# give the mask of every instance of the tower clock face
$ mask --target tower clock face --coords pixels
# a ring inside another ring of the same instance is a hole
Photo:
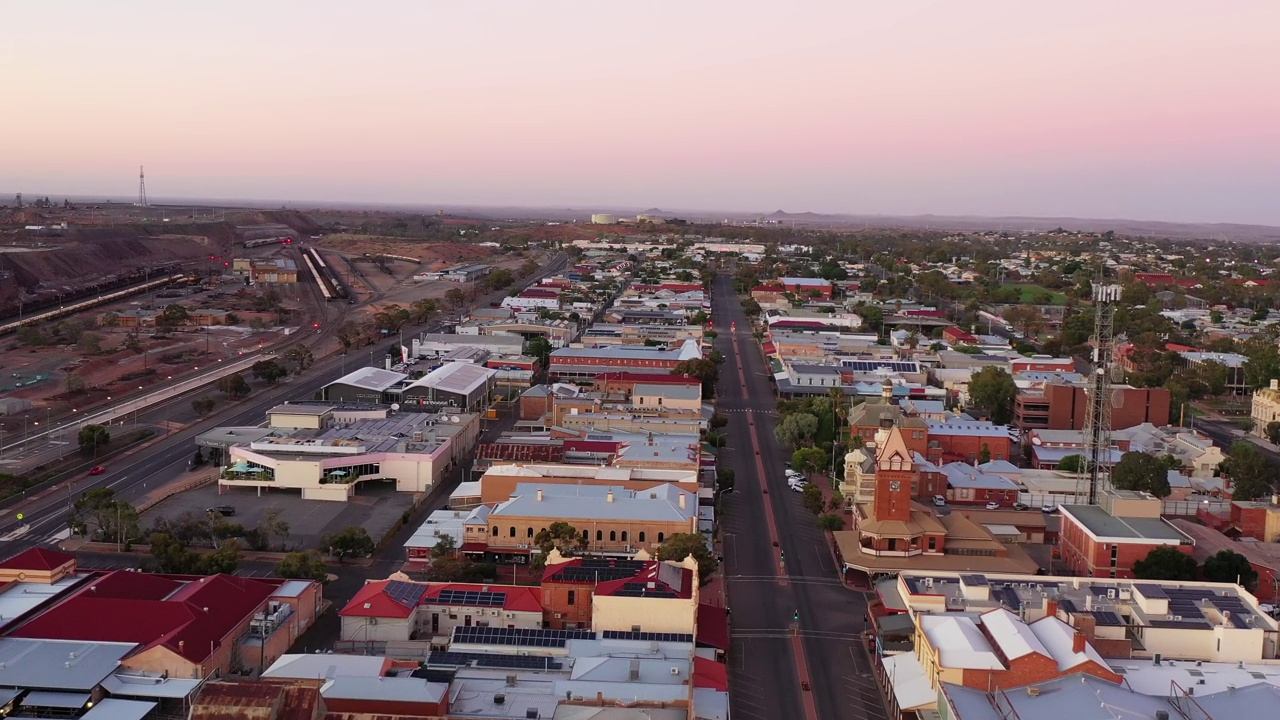
[[[896,492],[900,491],[901,483],[895,480],[888,483],[888,488],[890,492]]]

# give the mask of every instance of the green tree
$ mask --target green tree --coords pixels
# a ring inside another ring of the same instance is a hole
[[[441,306],[438,300],[431,298],[426,298],[415,301],[411,306],[410,310],[413,322],[417,324],[423,324],[441,312]]]
[[[89,355],[95,355],[102,352],[101,343],[102,339],[100,335],[90,332],[86,332],[82,334],[77,342],[78,349],[82,352]]]
[[[1159,498],[1165,498],[1172,492],[1168,481],[1168,467],[1162,458],[1140,452],[1126,452],[1111,470],[1111,483],[1116,489],[1148,492]]]
[[[805,485],[802,495],[804,507],[815,515],[819,515],[823,510],[826,502],[822,492],[815,484]]]
[[[190,314],[184,306],[177,304],[171,304],[165,307],[165,308],[157,319],[157,324],[165,326],[175,326],[185,324],[190,321]]]
[[[202,396],[191,401],[191,405],[193,409],[198,415],[203,416],[212,411],[216,404],[216,400],[210,396]]]
[[[814,473],[827,465],[830,457],[828,453],[817,447],[799,447],[793,453],[791,459],[791,465],[795,470],[808,474]]]
[[[1280,350],[1274,342],[1263,344],[1251,343],[1244,348],[1247,359],[1244,365],[1244,379],[1248,386],[1254,389],[1258,389],[1269,386],[1270,380],[1280,378]]]
[[[291,530],[290,524],[284,519],[278,509],[270,508],[264,514],[262,518],[250,533],[255,545],[261,545],[252,549],[263,551],[270,550],[272,540],[277,538],[283,540],[289,537]]]
[[[1267,438],[1272,444],[1280,444],[1280,422],[1274,421],[1267,424],[1264,431]]]
[[[762,311],[762,309],[758,301],[753,298],[746,298],[741,301],[741,305],[744,312],[748,317],[758,317]]]
[[[329,554],[338,557],[340,562],[348,557],[365,557],[374,551],[376,544],[365,528],[358,526],[349,526],[336,532],[324,535],[321,539],[321,546],[329,549]]]
[[[818,519],[818,524],[821,530],[834,532],[843,530],[845,525],[845,520],[841,515],[834,513],[828,513],[821,515]]]
[[[539,266],[537,262],[532,259],[528,259],[520,266],[518,273],[522,278],[531,276],[538,272]]]
[[[728,491],[734,489],[736,481],[736,472],[732,469],[725,469],[717,472],[716,482],[718,490],[722,492]]]
[[[306,345],[299,345],[292,348],[286,353],[285,358],[294,365],[295,370],[295,374],[300,374],[310,367],[314,362],[314,355],[312,350]]]
[[[509,269],[499,268],[486,277],[483,284],[489,289],[494,290],[501,290],[510,286],[515,282],[515,278],[513,274]]]
[[[581,534],[573,525],[564,521],[555,521],[547,528],[541,530],[534,536],[534,545],[541,551],[532,560],[531,564],[536,570],[545,567],[547,556],[553,549],[559,550],[562,555],[570,556],[585,549],[589,542],[585,534]]]
[[[104,448],[111,442],[111,436],[108,430],[104,426],[95,424],[85,425],[79,432],[78,437],[78,442],[81,452],[88,454],[95,454],[99,449]]]
[[[856,314],[861,318],[863,326],[867,329],[874,332],[879,332],[883,326],[883,311],[878,307],[871,305],[864,305],[856,309]]]
[[[466,292],[460,288],[452,288],[447,290],[444,296],[446,301],[450,307],[456,310],[462,308],[466,303]]]
[[[1017,388],[1011,375],[1001,367],[989,366],[973,374],[969,384],[969,396],[971,405],[986,411],[994,424],[1006,424],[1013,418],[1013,406],[1017,393]]]
[[[274,384],[282,378],[288,375],[288,370],[273,359],[266,359],[254,363],[250,369],[252,374],[257,378],[263,380],[269,384]]]
[[[1222,550],[1207,558],[1202,568],[1202,574],[1205,580],[1215,582],[1239,584],[1247,589],[1255,588],[1258,578],[1258,574],[1251,565],[1247,558],[1231,550]]]
[[[719,369],[718,365],[714,360],[706,358],[698,358],[680,361],[672,368],[672,374],[689,376],[700,380],[702,384],[702,394],[704,398],[714,397],[716,383],[718,379]]]
[[[1145,558],[1135,561],[1133,565],[1133,572],[1136,578],[1154,580],[1195,580],[1197,572],[1197,567],[1194,559],[1171,546],[1160,546],[1150,551]]]
[[[716,559],[709,549],[703,536],[699,533],[677,533],[667,538],[659,547],[656,554],[657,560],[679,562],[692,555],[697,563],[699,580],[700,584],[707,584],[717,567]]]
[[[157,572],[179,574],[193,574],[197,572],[200,564],[199,555],[190,549],[189,545],[165,532],[153,532],[149,538],[151,560]]]
[[[72,532],[79,535],[86,535],[96,540],[122,543],[137,539],[141,536],[138,513],[132,505],[116,497],[114,491],[108,488],[98,487],[84,492],[73,504],[69,522]]]
[[[223,541],[216,551],[201,556],[197,566],[199,574],[209,575],[218,574],[232,574],[237,570],[241,549],[241,543],[236,539],[232,538]]]
[[[538,336],[527,341],[525,345],[526,348],[525,353],[532,357],[538,358],[540,363],[544,368],[548,366],[549,362],[549,358],[554,349],[550,341],[546,337]]]
[[[819,417],[805,412],[795,412],[785,416],[775,429],[775,438],[783,445],[789,447],[798,447],[813,438],[819,428]]]
[[[1079,454],[1074,454],[1065,457],[1060,461],[1056,469],[1061,472],[1074,473],[1085,471],[1086,465],[1085,458]]]
[[[396,333],[412,319],[412,312],[395,303],[374,314],[372,319],[376,329],[388,333]]]
[[[286,554],[276,566],[275,573],[278,577],[293,579],[309,579],[324,583],[329,581],[327,567],[322,555],[317,550],[308,550],[304,552],[293,552]]]
[[[454,555],[457,549],[457,544],[455,539],[449,534],[442,534],[438,536],[436,543],[431,549],[431,558],[437,559]]]
[[[240,373],[234,373],[223,377],[218,380],[217,385],[218,389],[227,396],[236,398],[244,396],[250,393],[251,389],[248,384]]]
[[[496,574],[494,565],[489,564],[477,563],[464,556],[453,555],[433,559],[427,571],[427,581],[434,582],[472,583],[483,582],[493,578]]]
[[[1230,479],[1232,487],[1232,499],[1237,500],[1255,500],[1272,494],[1275,480],[1275,468],[1253,443],[1248,441],[1237,441],[1229,448],[1227,460],[1223,463],[1225,472]]]

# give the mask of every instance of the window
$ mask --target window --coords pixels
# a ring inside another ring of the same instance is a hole
[[[496,537],[499,533],[499,528],[495,524],[492,529],[492,535]]]
[[[617,535],[616,531],[610,531],[609,535],[609,539],[611,542],[616,541],[617,537]]]
[[[646,534],[644,531],[640,531],[638,535],[638,541],[642,543],[647,541],[646,540]]]
[[[663,542],[665,538],[664,533],[660,532],[659,532],[657,536],[657,542],[661,543]]]
[[[527,528],[527,537],[529,538],[533,538],[534,536],[534,531],[532,527]]]
[[[596,541],[598,542],[603,540],[603,531],[599,530],[597,530],[596,535]]]
[[[622,531],[621,534],[621,541],[623,542],[627,542],[628,540],[628,532],[626,531]]]
[[[928,537],[928,550],[932,551],[936,551],[937,547],[937,538],[933,536]]]
[[[510,537],[515,538],[516,536],[517,530],[515,526],[511,526],[510,529]]]
[[[576,591],[570,589],[567,593],[567,605],[575,605],[576,597]]]

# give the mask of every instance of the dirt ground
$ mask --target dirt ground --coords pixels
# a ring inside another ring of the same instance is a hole
[[[318,246],[324,249],[334,250],[348,256],[387,254],[418,258],[422,261],[418,268],[422,271],[436,270],[461,263],[488,263],[493,253],[493,248],[464,243],[434,243],[387,237],[339,233],[325,236]]]

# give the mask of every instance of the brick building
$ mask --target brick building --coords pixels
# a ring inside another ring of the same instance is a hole
[[[1194,540],[1160,517],[1161,501],[1147,494],[1124,491],[1108,491],[1101,494],[1102,506],[1061,505],[1059,541],[1062,559],[1075,575],[1090,577],[1133,578],[1133,563],[1145,558],[1151,551],[1159,547],[1172,547],[1188,555],[1193,554]]]
[[[644,347],[615,346],[591,348],[561,348],[551,352],[548,370],[550,378],[560,379],[591,379],[602,373],[611,372],[662,373],[669,374],[680,363],[687,360],[701,359],[703,355],[699,343],[693,340],[686,340],[679,347],[672,349]]]
[[[599,586],[613,587],[618,581],[645,582],[647,590],[647,576],[654,574],[658,562],[623,558],[564,558],[562,562],[551,562],[560,559],[558,553],[549,559],[541,584],[541,599],[546,627],[557,629],[591,628],[593,598]]]
[[[1088,405],[1085,387],[1081,385],[1054,383],[1019,392],[1014,404],[1014,424],[1024,430],[1043,429],[1083,429]],[[1171,398],[1168,388],[1137,388],[1126,385],[1117,385],[1112,388],[1113,405],[1111,425],[1114,430],[1125,429],[1146,423],[1161,427],[1169,424]]]

